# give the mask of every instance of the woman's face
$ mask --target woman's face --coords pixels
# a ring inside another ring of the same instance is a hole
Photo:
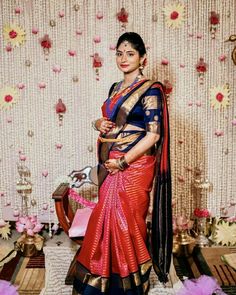
[[[140,57],[140,56],[139,52],[132,47],[131,43],[127,42],[129,41],[123,41],[117,49],[116,54],[116,62],[118,67],[122,72],[127,74],[132,72],[137,71],[138,74],[139,72],[139,66],[143,63],[144,57]]]

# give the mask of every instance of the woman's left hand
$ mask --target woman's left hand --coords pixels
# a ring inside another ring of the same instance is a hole
[[[111,159],[107,160],[104,164],[104,165],[107,170],[111,175],[115,174],[120,170],[116,159]]]

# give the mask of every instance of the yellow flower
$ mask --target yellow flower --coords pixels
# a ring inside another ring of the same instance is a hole
[[[211,106],[216,109],[225,108],[229,105],[229,99],[230,91],[229,86],[230,85],[226,84],[221,86],[216,86],[210,89],[210,96]]]
[[[10,25],[5,25],[3,29],[3,33],[4,39],[14,47],[22,45],[25,41],[25,35],[26,35],[25,31],[22,27],[12,24]]]
[[[185,7],[183,4],[179,3],[177,4],[170,4],[165,6],[164,9],[163,9],[166,20],[166,22],[168,26],[173,28],[177,28],[181,26],[185,19]]]
[[[17,89],[13,87],[7,86],[5,87],[0,89],[0,109],[5,109],[5,110],[10,108],[16,103],[19,98],[19,95]]]

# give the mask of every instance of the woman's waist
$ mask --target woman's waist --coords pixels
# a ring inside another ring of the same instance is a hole
[[[145,153],[136,160],[133,162],[131,163],[143,162],[147,162],[145,161],[150,160],[152,161],[156,159],[156,156],[152,154],[149,153],[149,151],[146,151]],[[109,153],[109,159],[117,159],[121,157],[121,156],[125,156],[126,153],[118,150],[111,150]]]

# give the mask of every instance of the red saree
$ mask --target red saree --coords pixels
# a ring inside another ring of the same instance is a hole
[[[92,213],[83,243],[83,246],[78,256],[78,262],[91,273],[86,276],[84,283],[101,290],[101,292],[108,292],[110,283],[108,279],[113,275],[119,274],[120,279],[116,287],[126,291],[134,287],[142,290],[144,295],[148,285],[148,276],[152,264],[151,259],[146,246],[147,234],[145,220],[149,204],[149,193],[152,187],[155,167],[155,156],[143,156],[138,160],[131,164],[129,168],[122,172],[107,176],[99,190],[99,201]],[[110,158],[117,158],[123,155],[119,152],[110,152]],[[78,279],[83,280],[84,272],[78,272]]]
[[[163,121],[161,133],[162,138],[159,143],[156,154],[152,156],[143,156],[131,164],[128,168],[113,175],[109,175],[102,165],[108,158],[118,158],[123,154],[118,151],[112,151],[112,143],[99,144],[98,149],[100,166],[98,172],[98,177],[100,181],[99,200],[91,216],[81,250],[77,258],[77,271],[74,283],[74,288],[79,294],[90,295],[110,294],[115,295],[142,295],[147,294],[149,285],[148,280],[152,264],[161,281],[166,281],[169,269],[172,244],[172,237],[171,203],[169,159],[169,137],[167,123],[168,125],[167,111],[165,98],[163,96]],[[105,136],[110,139],[116,138],[123,127],[130,110],[145,92],[154,83],[150,81],[143,81],[123,99],[115,115],[117,128]],[[146,217],[149,204],[149,193],[153,186],[153,178],[155,177],[153,220],[151,254],[148,250],[147,245]]]

